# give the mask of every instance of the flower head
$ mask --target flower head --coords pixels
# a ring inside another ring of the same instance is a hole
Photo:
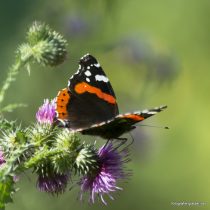
[[[35,21],[31,27],[30,27],[27,35],[27,39],[30,46],[32,50],[34,59],[39,63],[43,65],[55,66],[61,63],[65,60],[67,52],[66,48],[67,44],[67,42],[60,34],[55,31],[54,31],[47,25],[43,23],[37,22]]]
[[[45,99],[44,102],[45,103],[41,106],[36,114],[36,118],[39,123],[44,124],[42,123],[52,124],[55,116],[56,115],[55,108],[55,100],[53,100],[49,101],[49,99]]]
[[[50,193],[54,195],[55,194],[63,193],[65,190],[68,183],[69,178],[69,174],[67,173],[60,173],[55,170],[54,169],[51,163],[47,161],[42,163],[34,169],[37,171],[38,177],[37,182],[37,186],[40,191]]]
[[[45,66],[55,66],[60,64],[65,60],[67,52],[67,41],[60,34],[55,31],[54,31],[47,25],[43,23],[35,21],[29,29],[27,35],[27,43],[22,44],[19,48],[18,51],[18,55],[23,62],[24,62],[30,58],[34,61]]]
[[[57,194],[62,193],[65,191],[68,181],[69,177],[67,174],[59,174],[56,173],[52,174],[44,174],[46,175],[40,174],[38,177],[37,183],[37,187],[38,187],[40,191],[49,193],[53,194]]]
[[[124,172],[124,166],[123,164],[128,161],[127,157],[128,153],[126,150],[120,152],[115,148],[113,147],[112,143],[108,143],[110,144],[105,145],[100,148],[98,152],[99,162],[99,168],[92,173],[90,173],[86,175],[82,178],[80,182],[81,188],[81,200],[84,193],[89,191],[90,193],[90,202],[93,203],[95,202],[95,197],[98,195],[101,199],[101,200],[105,205],[107,204],[103,197],[106,193],[113,201],[113,198],[110,193],[118,190],[122,190],[122,188],[118,187],[117,184],[118,179],[122,179],[127,177],[129,175],[128,174]]]

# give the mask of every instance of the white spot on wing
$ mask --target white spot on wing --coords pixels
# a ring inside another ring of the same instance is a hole
[[[100,67],[100,64],[98,63],[93,65],[98,68]]]
[[[99,81],[108,82],[109,80],[106,76],[102,75],[95,75],[96,82],[97,81]]]
[[[69,87],[71,83],[69,79],[68,82],[68,87]]]
[[[88,69],[86,72],[85,70],[85,74],[87,77],[91,76],[91,73]]]
[[[156,111],[151,111],[149,112],[148,113],[148,114],[152,114],[153,115],[157,113]]]
[[[80,67],[75,74],[75,75],[79,74],[80,71]]]
[[[86,78],[86,81],[89,82],[90,82],[90,80],[87,76]]]

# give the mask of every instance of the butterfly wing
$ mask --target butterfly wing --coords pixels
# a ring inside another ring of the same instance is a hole
[[[108,120],[113,118],[119,114],[118,107],[115,95],[112,87],[107,77],[102,68],[95,58],[91,55],[87,54],[80,59],[78,71],[69,79],[68,85],[68,89],[64,89],[60,91],[57,97],[57,112],[58,120],[68,123],[68,127],[72,129],[78,129],[87,128],[91,126]]]

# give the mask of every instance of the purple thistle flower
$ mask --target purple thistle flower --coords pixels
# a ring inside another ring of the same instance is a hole
[[[36,114],[36,118],[38,122],[42,124],[45,123],[52,124],[55,116],[56,114],[55,110],[56,110],[55,100],[48,101],[50,100],[45,98],[44,103],[41,107],[40,106]]]
[[[120,179],[126,178],[129,174],[124,172],[124,163],[128,161],[128,151],[126,150],[120,151],[122,152],[117,151],[117,149],[113,147],[112,143],[108,143],[110,144],[105,145],[100,148],[98,152],[99,162],[99,169],[93,173],[85,175],[80,181],[81,189],[80,199],[82,200],[83,196],[83,192],[84,193],[88,191],[90,192],[90,202],[93,203],[95,202],[95,197],[98,195],[103,203],[103,204],[107,205],[107,204],[103,197],[105,194],[109,196],[113,201],[114,199],[110,194],[110,193],[118,190],[122,190],[122,188],[118,187],[117,184],[117,180]]]
[[[6,162],[4,158],[3,152],[0,150],[0,166]]]
[[[37,182],[37,186],[41,192],[45,192],[50,193],[54,195],[55,194],[63,193],[65,190],[68,182],[69,176],[66,174],[58,174],[54,173],[56,174],[46,175],[39,175],[38,178]]]

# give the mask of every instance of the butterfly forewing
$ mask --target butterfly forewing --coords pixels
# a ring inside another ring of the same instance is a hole
[[[80,59],[78,71],[70,78],[68,83],[69,97],[70,99],[67,105],[68,117],[68,126],[72,129],[83,128],[87,128],[94,124],[100,123],[104,121],[108,120],[114,117],[119,114],[118,107],[115,95],[112,87],[108,79],[100,65],[94,57],[88,54]]]

